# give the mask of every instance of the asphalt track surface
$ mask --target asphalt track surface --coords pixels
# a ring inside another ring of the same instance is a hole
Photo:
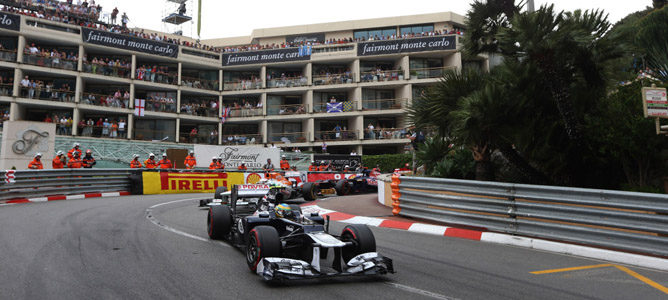
[[[394,260],[396,274],[378,278],[342,278],[334,280],[293,282],[285,285],[268,285],[257,276],[249,272],[242,253],[224,243],[209,241],[206,235],[206,211],[197,207],[194,195],[161,195],[87,199],[0,206],[0,299],[244,299],[291,299],[295,298],[312,299],[667,299],[668,294],[613,267],[597,268],[538,275],[529,272],[543,270],[603,264],[599,261],[462,239],[419,234],[392,229],[372,228],[377,240],[378,251]],[[629,268],[660,286],[668,287],[668,273],[645,269]],[[345,224],[333,222],[330,231],[339,233]]]

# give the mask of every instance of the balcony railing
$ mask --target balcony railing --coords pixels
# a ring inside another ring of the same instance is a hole
[[[438,78],[442,77],[445,71],[448,70],[454,69],[456,67],[450,66],[446,67],[428,68],[415,69],[411,69],[410,71],[411,77],[413,79],[419,79]]]
[[[249,117],[262,116],[263,114],[263,108],[261,107],[254,107],[250,108],[231,108],[230,111],[230,117],[235,117],[233,118],[242,117]]]
[[[83,72],[88,73],[109,76],[124,78],[130,78],[131,72],[131,68],[126,66],[110,66],[104,63],[99,63],[83,62]]]
[[[262,134],[236,134],[234,135],[223,135],[222,140],[223,145],[243,145],[262,144]]]
[[[182,85],[185,86],[193,88],[210,90],[217,91],[219,86],[218,81],[219,80],[210,80],[192,77],[183,76],[181,77],[182,81]]]
[[[17,61],[17,52],[16,50],[0,49],[0,60],[4,61],[15,62]]]
[[[307,141],[305,137],[305,133],[303,132],[290,132],[288,133],[275,133],[268,135],[268,142],[271,143],[283,143],[287,144],[292,143],[302,143]]]
[[[361,72],[360,78],[361,82],[376,82],[391,81],[404,80],[404,74],[402,70],[379,70],[375,71]]]
[[[178,85],[178,73],[168,72],[168,73],[157,71],[159,72],[152,72],[145,70],[137,70],[136,79],[142,81],[159,83],[175,85]]]
[[[404,128],[374,128],[372,131],[365,127],[364,134],[364,140],[383,140],[404,139],[409,137],[405,136],[410,132]]]
[[[112,95],[105,95],[101,94],[89,93],[84,92],[81,96],[80,101],[81,104],[85,104],[98,106],[120,108],[129,108],[129,99],[125,99],[122,97],[115,97]]]
[[[21,87],[20,92],[20,96],[24,98],[46,100],[50,101],[69,102],[75,102],[75,93],[74,91],[49,88],[42,86],[43,87],[38,87],[33,88]]]
[[[218,143],[218,133],[212,136],[209,131],[209,133],[204,132],[200,132],[194,136],[189,132],[181,132],[179,135],[179,142],[186,143],[198,144],[202,144],[217,145]]]
[[[251,80],[253,79],[247,79],[249,80],[228,81],[224,82],[223,90],[226,91],[233,91],[248,90],[261,89],[262,87],[262,81],[259,79]]]
[[[347,72],[345,73],[336,74],[316,75],[313,76],[313,85],[322,85],[345,84],[353,84],[354,73]]]
[[[127,127],[122,129],[118,127],[118,123],[115,127],[112,122],[107,122],[108,124],[105,128],[104,124],[102,125],[87,125],[79,126],[78,134],[81,136],[90,137],[118,138],[124,139],[127,138]]]
[[[333,102],[321,103],[314,105],[314,113],[331,113],[346,112],[357,111],[357,101],[340,101],[338,102]]]
[[[1,83],[0,86],[0,96],[12,96],[13,90],[13,83]]]
[[[218,108],[213,108],[209,105],[196,103],[187,103],[182,100],[180,111],[181,114],[197,116],[210,117],[218,117]]]
[[[405,105],[408,99],[403,98],[399,99],[387,99],[365,100],[362,101],[362,106],[363,110],[367,111],[376,110],[383,110],[402,109]]]
[[[307,106],[304,104],[296,104],[294,105],[269,105],[267,108],[267,114],[270,115],[289,115],[302,114],[306,114],[307,110]]]
[[[55,68],[69,70],[76,70],[78,60],[73,60],[48,56],[44,56],[37,54],[24,53],[23,62],[27,64],[45,67]]]
[[[293,87],[308,86],[308,78],[305,76],[300,76],[298,77],[288,77],[272,78],[267,81],[267,88],[276,88]]]
[[[161,112],[172,113],[176,113],[176,99],[168,98],[161,98],[159,99],[146,99],[145,106],[145,111]]]
[[[315,131],[315,137],[316,141],[349,141],[358,139],[358,130],[333,130],[331,131]]]

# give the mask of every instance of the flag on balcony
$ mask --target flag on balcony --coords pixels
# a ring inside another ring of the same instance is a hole
[[[134,115],[137,116],[144,116],[145,106],[145,100],[143,99],[135,99],[134,108]]]
[[[227,118],[231,115],[230,114],[231,108],[227,107],[223,107],[225,108],[222,108],[221,121],[221,123],[225,123]]]
[[[354,110],[353,104],[355,103],[352,101],[344,101],[343,104],[343,111],[345,112],[349,112]]]
[[[343,103],[341,102],[337,102],[333,103],[327,103],[327,113],[335,113],[342,112],[343,110]]]
[[[298,55],[299,57],[304,56],[310,56],[312,52],[312,49],[310,44],[305,45],[299,46],[299,51]]]

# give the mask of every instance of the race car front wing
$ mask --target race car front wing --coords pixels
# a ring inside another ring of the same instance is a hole
[[[393,264],[392,260],[375,252],[370,252],[358,255],[351,259],[341,271],[330,269],[329,271],[320,269],[317,265],[315,266],[304,261],[300,260],[286,258],[272,257],[263,258],[257,269],[257,274],[267,281],[273,281],[320,278],[343,276],[356,276],[379,275],[384,275],[388,273],[394,273]]]

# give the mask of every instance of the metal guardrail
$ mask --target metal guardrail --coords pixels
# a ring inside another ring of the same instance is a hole
[[[412,177],[401,176],[393,179],[393,203],[395,214],[440,222],[478,227],[493,231],[525,236],[564,241],[593,246],[668,257],[668,195],[589,189],[447,179]]]
[[[133,172],[129,169],[64,169],[60,170],[26,170],[14,171],[13,175],[14,177],[13,182],[8,182],[7,177],[7,171],[2,171],[2,181],[0,181],[0,201],[13,199],[28,198],[57,195],[79,194],[93,192],[131,191],[132,181],[130,176]]]

